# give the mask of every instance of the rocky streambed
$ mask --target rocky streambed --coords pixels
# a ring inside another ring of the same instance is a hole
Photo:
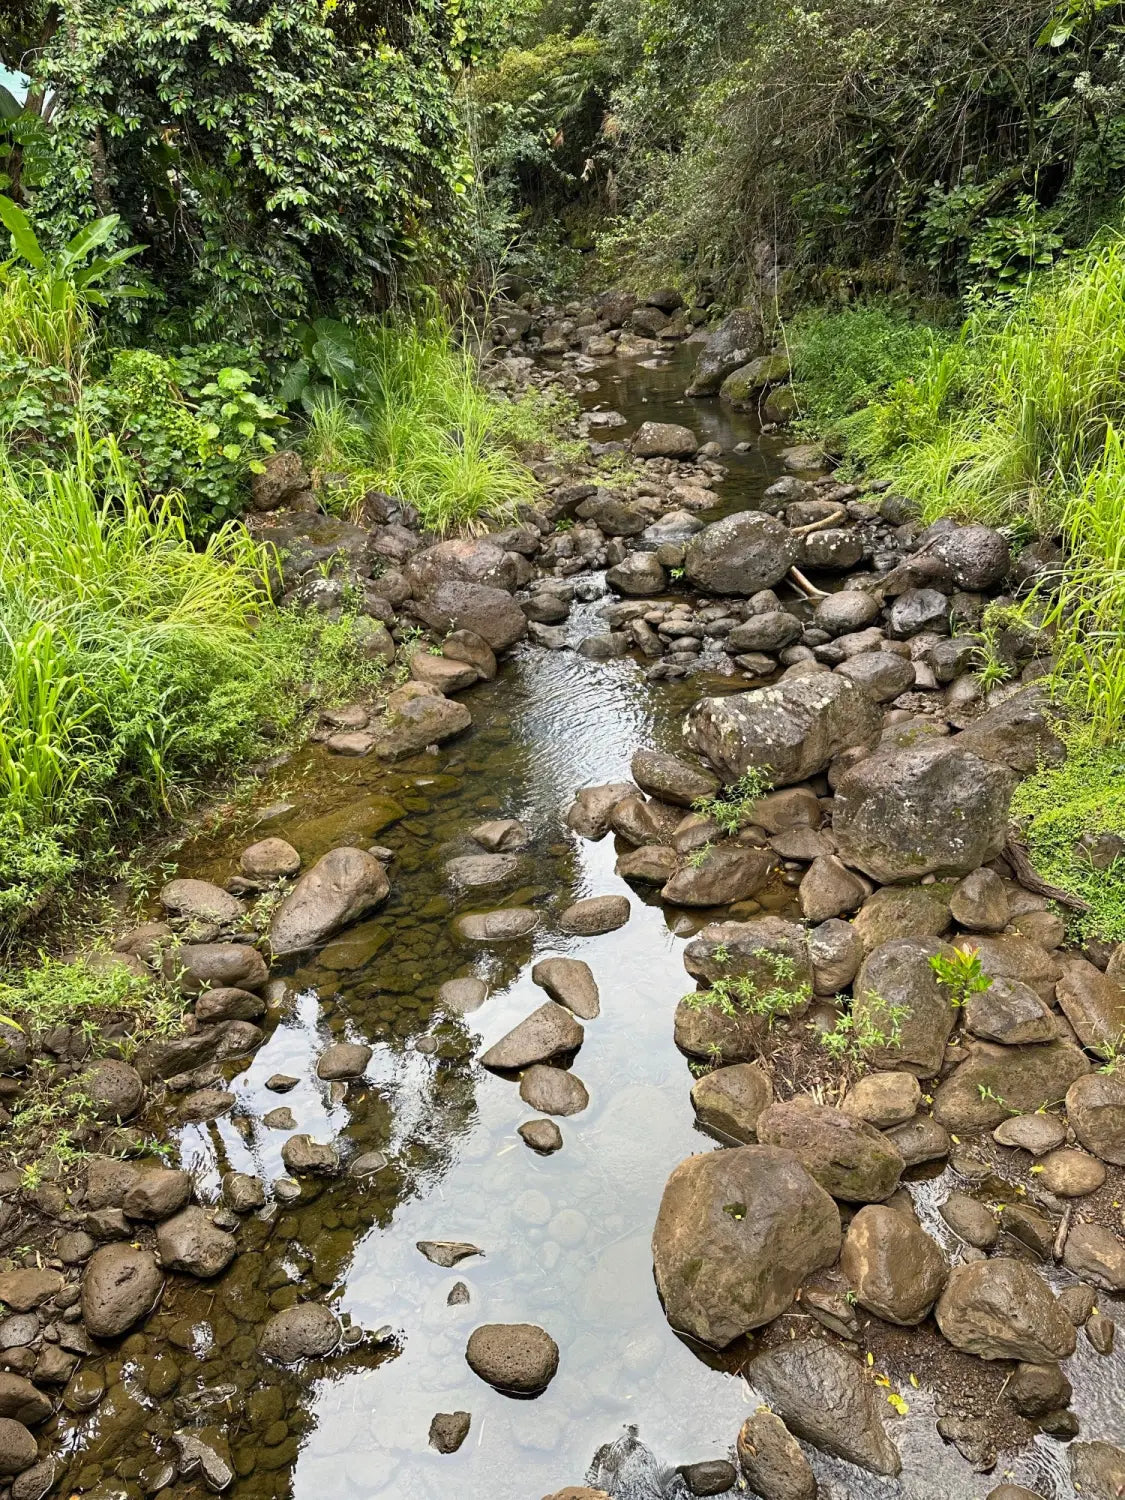
[[[1009,630],[1010,684],[984,698],[971,647],[984,608],[1027,574],[1003,537],[980,528],[921,528],[903,498],[841,486],[729,406],[683,404],[692,364],[657,327],[614,333],[621,306],[515,320],[505,378],[518,385],[545,344],[583,399],[611,466],[543,470],[544,510],[493,538],[433,545],[383,496],[359,526],[316,515],[295,471],[280,470],[260,527],[287,545],[287,585],[311,607],[334,609],[345,581],[362,590],[373,652],[413,661],[384,716],[360,704],[325,721],[319,741],[275,771],[252,815],[185,847],[152,921],[121,936],[120,962],[164,971],[194,996],[186,1035],[131,1058],[85,1059],[80,1038],[54,1039],[103,1108],[96,1154],[66,1185],[6,1183],[8,1265],[0,1271],[0,1460],[15,1500],[49,1493],[290,1495],[677,1496],[741,1489],[774,1497],[1101,1497],[1120,1493],[1125,1425],[1113,1324],[1125,1278],[1121,1215],[1125,1084],[1104,1061],[1125,1025],[1122,955],[1092,943],[1079,952],[1009,836],[1007,802],[1018,776],[1061,751],[1036,688],[1050,642]],[[168,1164],[143,1150],[155,1138],[175,1144]]]

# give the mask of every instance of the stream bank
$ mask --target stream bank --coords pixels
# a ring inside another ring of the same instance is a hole
[[[732,910],[662,904],[652,887],[620,878],[614,838],[575,838],[566,818],[577,788],[628,781],[637,749],[681,750],[681,720],[700,696],[745,690],[748,678],[707,628],[705,599],[651,658],[634,650],[640,620],[659,638],[658,604],[624,601],[608,619],[600,574],[617,539],[601,527],[588,566],[572,526],[547,537],[556,569],[577,560],[578,596],[551,645],[524,644],[466,697],[473,726],[438,750],[393,763],[308,748],[263,789],[273,815],[183,849],[178,873],[226,885],[245,845],[269,835],[292,844],[306,869],[333,847],[374,845],[389,853],[390,896],[307,959],[282,960],[271,972],[265,1040],[252,1057],[183,1070],[157,1109],[202,1202],[215,1202],[230,1171],[276,1185],[268,1205],[221,1221],[238,1234],[238,1257],[212,1278],[169,1277],[156,1312],[120,1342],[96,1343],[41,1433],[66,1460],[55,1481],[64,1492],[185,1493],[208,1483],[207,1461],[173,1434],[192,1434],[231,1468],[225,1488],[237,1496],[304,1494],[311,1486],[418,1497],[447,1493],[451,1479],[470,1493],[534,1497],[583,1480],[594,1456],[632,1427],[656,1459],[626,1441],[602,1457],[593,1477],[619,1495],[686,1494],[675,1465],[724,1458],[761,1395],[745,1376],[751,1353],[823,1326],[798,1303],[764,1334],[714,1353],[671,1332],[652,1280],[652,1231],[670,1170],[715,1143],[697,1128],[672,1017],[686,988],[683,948],[716,917],[802,919],[799,888],[809,861],[792,857]],[[970,1462],[937,1434],[936,1417],[984,1422],[975,1440],[999,1448],[998,1466],[1045,1496],[1070,1495],[1066,1447],[998,1404],[1013,1367],[954,1351],[929,1324],[906,1330],[865,1316],[854,1348],[909,1410],[880,1413],[902,1457],[903,1478],[873,1476],[805,1444],[825,1494],[977,1497],[986,1488]],[[563,1149],[540,1157],[516,1133],[529,1116],[515,1081],[474,1061],[545,1000],[530,969],[550,953],[588,961],[601,993],[601,1014],[588,1022],[574,1069],[591,1095],[588,1109],[559,1120]],[[781,473],[781,439],[760,444],[751,418],[682,402],[687,358],[653,369],[613,361],[583,375],[625,420],[605,435],[630,437],[643,420],[683,422],[723,451],[710,500],[692,513],[703,522],[750,508]],[[446,860],[480,852],[471,829],[501,817],[521,820],[531,837],[503,904],[539,913],[529,938],[475,949],[456,936],[456,917],[497,903],[450,887]],[[974,1261],[937,1211],[955,1186],[989,1205],[1035,1186],[1031,1157],[1012,1159],[985,1133],[956,1164],[911,1168],[906,1186],[920,1221],[949,1257]],[[470,1331],[490,1322],[539,1324],[560,1347],[559,1372],[535,1401],[515,1401],[476,1378],[463,1359]],[[346,1326],[337,1351],[287,1370],[261,1353],[262,1326],[297,1301],[331,1305]],[[1122,1441],[1116,1365],[1083,1338],[1066,1367],[1083,1436]],[[342,1165],[367,1157],[364,1176],[294,1172],[281,1153],[292,1132],[340,1145]],[[588,938],[560,930],[560,915],[575,899],[626,895],[628,922]],[[316,1059],[337,1040],[373,1049],[358,1080],[316,1079]],[[434,1007],[440,984],[472,974],[488,986],[486,1003],[459,1018]],[[428,1441],[434,1413],[470,1412],[469,1433],[455,1454],[438,1454]],[[485,1252],[446,1268],[426,1261],[417,1241],[467,1241]],[[211,1117],[185,1123],[208,1088],[234,1097]],[[1114,1171],[1086,1206],[1113,1222]],[[647,471],[658,513],[679,473]],[[292,1111],[293,1127],[271,1130],[263,1118],[278,1106]],[[812,606],[785,596],[787,605],[807,633]],[[1004,1223],[1004,1254],[1029,1249]],[[297,1080],[283,1095],[266,1086],[277,1074]],[[736,629],[775,610],[738,614]],[[814,799],[833,790],[815,771]],[[1057,1286],[1075,1279],[1051,1268]]]

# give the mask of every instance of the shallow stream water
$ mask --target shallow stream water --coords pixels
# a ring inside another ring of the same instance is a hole
[[[266,1044],[228,1085],[238,1097],[234,1115],[181,1131],[182,1161],[212,1188],[231,1167],[276,1180],[287,1131],[267,1129],[260,1116],[283,1103],[317,1140],[342,1136],[389,1159],[375,1176],[305,1183],[301,1198],[239,1231],[245,1251],[216,1283],[178,1283],[154,1317],[104,1368],[109,1393],[92,1417],[72,1419],[68,1487],[112,1480],[161,1489],[152,1445],[199,1411],[191,1392],[212,1391],[211,1429],[231,1444],[238,1497],[532,1500],[584,1479],[597,1451],[632,1429],[656,1457],[611,1481],[614,1493],[636,1497],[686,1494],[673,1466],[725,1454],[758,1398],[740,1371],[746,1349],[718,1357],[691,1348],[667,1327],[652,1279],[650,1237],[663,1184],[677,1161],[717,1144],[694,1127],[687,1062],[672,1043],[672,1011],[688,985],[680,948],[709,914],[669,914],[615,877],[613,838],[590,844],[567,833],[563,816],[578,786],[623,778],[638,745],[677,747],[681,714],[701,684],[647,683],[635,661],[600,663],[523,646],[492,681],[468,694],[474,728],[439,753],[394,767],[332,758],[313,746],[273,777],[270,817],[186,848],[180,870],[224,881],[250,838],[281,833],[309,861],[340,842],[391,846],[392,897],[379,913],[328,946],[312,965],[283,971],[291,994]],[[514,1082],[482,1070],[473,1058],[546,998],[529,977],[534,959],[559,952],[587,959],[600,986],[602,1008],[572,1066],[592,1096],[588,1110],[560,1122],[565,1146],[550,1158],[529,1151],[515,1131],[530,1115]],[[1071,1496],[1063,1445],[1044,1437],[984,1478],[936,1435],[933,1401],[923,1379],[904,1418],[887,1417],[905,1464],[901,1481],[880,1480],[840,1463],[815,1457],[823,1495],[856,1500],[980,1498],[1007,1473],[1053,1497]],[[559,1374],[537,1400],[510,1400],[476,1379],[463,1358],[470,1330],[490,1321],[540,1323],[561,1347]],[[683,420],[725,447],[753,436],[752,424],[710,403],[681,406],[685,355],[663,370],[607,365],[596,397],[630,419]],[[378,1340],[294,1373],[269,1369],[253,1350],[263,1320],[298,1297],[318,1296]],[[442,867],[481,819],[521,817],[535,832],[520,887],[491,902],[453,896]],[[1125,1440],[1121,1361],[1098,1359],[1082,1340],[1069,1368],[1084,1436]],[[535,904],[545,916],[535,940],[474,951],[451,934],[456,912],[501,904]],[[622,930],[588,939],[560,936],[553,918],[576,897],[611,892],[629,894],[633,915]],[[314,1075],[315,1057],[331,1039],[365,1040],[376,1049],[366,1078],[337,1103]],[[723,508],[748,504],[779,469],[758,444],[731,464]],[[442,981],[473,972],[489,982],[489,999],[464,1019],[440,1018],[431,1002]],[[432,1415],[461,1409],[473,1415],[460,1452],[441,1457],[426,1442]],[[471,1240],[485,1252],[449,1272],[429,1263],[414,1246],[421,1239]],[[937,1211],[942,1180],[912,1185],[928,1229],[949,1241]],[[596,626],[598,603],[577,610],[569,627],[576,640]],[[263,1086],[278,1071],[302,1080],[282,1097]],[[447,1304],[456,1282],[469,1288],[468,1303]]]

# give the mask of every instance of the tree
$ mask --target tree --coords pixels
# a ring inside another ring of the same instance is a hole
[[[33,89],[51,106],[51,162],[30,200],[40,232],[62,240],[92,214],[119,213],[125,238],[148,246],[142,268],[169,303],[184,306],[193,329],[227,333],[252,323],[283,329],[315,308],[345,300],[355,308],[383,303],[405,264],[418,261],[432,269],[460,247],[461,200],[468,174],[454,92],[456,78],[496,19],[486,0],[95,0],[64,0],[58,26],[33,58]]]

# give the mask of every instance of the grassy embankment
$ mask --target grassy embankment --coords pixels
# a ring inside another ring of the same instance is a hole
[[[1052,633],[1054,666],[1048,685],[1065,723],[1070,759],[1062,769],[1040,771],[1022,784],[1014,802],[1041,874],[1089,901],[1092,911],[1075,922],[1079,930],[1125,940],[1125,859],[1106,871],[1094,869],[1076,844],[1084,834],[1125,833],[1125,383],[1125,241],[1114,235],[1031,282],[1021,296],[973,314],[958,331],[920,324],[884,307],[860,308],[800,320],[790,334],[799,394],[806,417],[852,465],[885,477],[921,505],[925,520],[947,515],[1003,527],[1017,550],[1037,537],[1057,541],[1065,558],[1020,601],[1024,616]]]

